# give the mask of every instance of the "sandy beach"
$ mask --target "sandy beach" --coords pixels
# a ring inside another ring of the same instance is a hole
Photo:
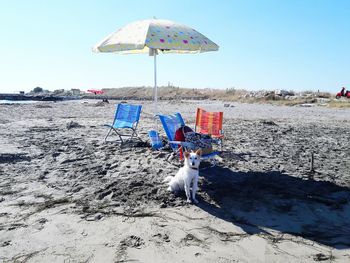
[[[0,262],[315,262],[350,262],[350,109],[331,109],[323,107],[294,107],[253,104],[230,103],[229,108],[219,101],[161,101],[159,107],[164,114],[180,111],[189,126],[194,127],[196,107],[202,107],[208,111],[224,111],[224,148],[216,167],[211,168],[204,162],[200,171],[198,205],[187,205],[184,195],[176,196],[167,192],[163,180],[166,176],[175,174],[181,164],[168,150],[154,151],[145,143],[128,144],[122,147],[113,141],[104,144],[104,137],[108,130],[103,124],[112,122],[117,100],[99,107],[96,100],[65,102],[41,102],[29,104],[0,105]],[[127,101],[144,105],[138,130],[142,139],[148,142],[147,131],[156,128],[162,131],[161,125],[154,120],[152,101]],[[315,173],[309,174],[311,151],[315,158]]]

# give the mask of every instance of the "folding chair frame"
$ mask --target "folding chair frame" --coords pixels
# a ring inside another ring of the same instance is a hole
[[[104,125],[110,127],[109,131],[105,138],[105,141],[107,141],[107,139],[111,132],[113,131],[119,136],[119,140],[116,141],[121,141],[119,142],[124,143],[130,141],[131,141],[135,138],[136,138],[142,142],[142,141],[137,132],[137,130],[138,122],[133,125],[135,127],[131,128],[130,127],[120,128],[114,128],[113,125]],[[131,131],[131,133],[129,134],[124,134],[117,130],[124,130],[126,129]],[[124,139],[123,141],[123,137],[128,137],[128,139]]]
[[[106,142],[108,137],[113,130],[117,135],[119,138],[120,139],[116,141],[118,142],[119,140],[122,144],[128,142],[132,141],[135,138],[142,142],[142,141],[137,132],[137,129],[141,112],[142,107],[140,106],[140,107],[138,115],[138,119],[132,125],[132,127],[126,127],[128,126],[115,128],[114,126],[117,121],[121,121],[123,120],[119,120],[115,117],[112,125],[106,124],[104,126],[110,127],[110,128],[104,140]],[[115,116],[117,115],[118,111],[122,104],[118,104],[116,111]],[[121,130],[130,130],[130,133],[121,133]],[[128,137],[127,139],[123,139],[123,137]],[[134,106],[138,106],[140,105],[131,105]]]

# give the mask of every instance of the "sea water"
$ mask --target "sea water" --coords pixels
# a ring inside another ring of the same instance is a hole
[[[38,102],[39,101],[25,100],[0,100],[0,104],[29,104]]]

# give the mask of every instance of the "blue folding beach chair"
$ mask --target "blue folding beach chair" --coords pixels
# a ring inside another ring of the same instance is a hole
[[[167,137],[169,141],[169,144],[173,151],[181,156],[181,152],[183,149],[186,150],[195,150],[196,146],[193,144],[189,142],[175,141],[175,134],[176,130],[183,126],[185,126],[185,123],[180,113],[176,113],[173,115],[158,115],[159,117]],[[212,164],[213,167],[216,163],[215,160],[215,156],[216,156],[221,152],[215,151],[214,152],[207,154],[202,155],[201,159],[205,160],[209,160]]]
[[[137,128],[140,117],[141,110],[143,105],[120,104],[116,104],[116,111],[113,123],[112,125],[106,124],[104,126],[110,127],[109,131],[105,138],[105,142],[112,131],[113,131],[119,136],[119,140],[123,143],[127,141],[130,141],[135,138],[139,139],[141,141],[137,133]],[[122,133],[123,130],[128,132]],[[127,139],[123,139],[123,137],[127,137]]]
[[[162,124],[164,130],[169,141],[169,144],[173,151],[176,152],[178,151],[178,142],[174,143],[170,143],[170,142],[175,141],[175,133],[177,129],[185,125],[184,121],[180,113],[176,113],[173,115],[158,115]]]

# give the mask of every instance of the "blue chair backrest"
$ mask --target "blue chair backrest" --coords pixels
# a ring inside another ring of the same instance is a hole
[[[126,123],[130,123],[131,125],[131,127],[134,123],[139,121],[140,117],[141,109],[142,109],[142,105],[122,104],[117,104],[116,106],[116,110],[114,122],[119,121]]]
[[[175,139],[175,133],[178,128],[185,125],[184,121],[180,113],[176,113],[173,115],[158,115],[163,126],[165,132],[167,136],[169,141],[174,141]],[[170,144],[173,149],[177,149],[178,146],[175,144]]]

